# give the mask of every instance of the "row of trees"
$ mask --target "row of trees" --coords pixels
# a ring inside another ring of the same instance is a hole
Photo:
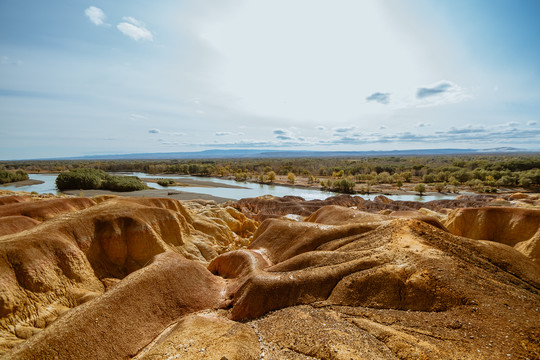
[[[0,164],[0,169],[22,169],[28,171],[64,171],[88,167],[109,172],[128,171],[156,174],[162,173],[205,176],[231,177],[240,181],[253,180],[264,182],[273,182],[269,174],[285,176],[304,177],[312,179],[319,177],[330,178],[334,181],[344,179],[364,184],[393,184],[398,185],[410,182],[432,184],[446,184],[450,187],[481,182],[484,187],[510,186],[533,187],[540,187],[540,156],[536,154],[531,155],[477,155],[455,156],[424,156],[337,158],[262,159],[179,160],[118,160],[96,161],[17,161]]]

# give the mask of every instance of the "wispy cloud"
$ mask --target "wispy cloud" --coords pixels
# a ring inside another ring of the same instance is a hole
[[[148,130],[149,133],[153,134],[157,134],[161,132],[159,129],[154,129],[156,128]]]
[[[241,132],[236,133],[232,132],[217,132],[216,131],[215,136],[241,136],[245,134]]]
[[[431,125],[428,123],[419,122],[415,124],[415,127],[420,128],[426,127]]]
[[[142,40],[153,41],[153,35],[151,31],[146,28],[145,24],[132,17],[123,17],[124,22],[117,25],[118,30],[127,36],[128,36],[137,41]]]
[[[452,127],[445,133],[450,134],[468,134],[481,133],[486,131],[484,127],[480,126],[478,127],[474,127],[471,125],[467,125],[466,127],[460,128]]]
[[[22,65],[22,61],[20,60],[13,60],[11,59],[7,56],[1,56],[0,59],[0,64],[3,65],[7,65],[18,66]]]
[[[537,124],[537,122],[535,121],[528,121],[527,124],[527,126],[536,126]]]
[[[145,115],[134,113],[133,113],[129,115],[129,118],[132,120],[147,120],[147,117]]]
[[[94,6],[90,6],[85,10],[85,14],[90,20],[93,23],[97,26],[102,26],[109,25],[104,22],[104,21],[106,17],[105,13],[101,9]]]
[[[335,128],[333,129],[335,133],[344,133],[349,132],[355,129],[354,127],[344,127],[340,128]]]
[[[388,104],[390,101],[390,93],[386,93],[376,92],[370,95],[371,96],[366,97],[366,101],[371,102],[369,101],[374,101],[383,104]]]
[[[540,129],[524,129],[477,126],[468,125],[463,127],[451,127],[445,130],[428,133],[419,133],[408,131],[389,134],[377,132],[366,132],[356,128],[348,133],[335,133],[329,138],[309,138],[289,136],[286,130],[279,129],[274,140],[244,139],[228,142],[215,142],[211,144],[203,144],[207,146],[228,148],[235,147],[261,147],[276,148],[290,146],[301,147],[316,146],[359,145],[382,143],[396,143],[437,144],[445,143],[458,144],[469,144],[474,143],[489,146],[496,144],[515,143],[515,139],[520,139],[520,143],[535,143],[540,137]]]

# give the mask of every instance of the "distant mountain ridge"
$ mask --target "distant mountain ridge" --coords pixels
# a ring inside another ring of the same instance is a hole
[[[244,158],[291,158],[314,157],[343,157],[386,156],[437,155],[480,154],[484,153],[488,154],[499,153],[532,153],[539,152],[530,150],[508,147],[498,147],[500,148],[482,149],[456,149],[452,148],[442,149],[422,149],[379,151],[315,151],[303,150],[305,151],[293,150],[229,149],[225,150],[219,149],[194,152],[145,153],[102,155],[92,155],[76,157],[50,158],[41,160],[133,160],[137,159],[142,160],[186,159],[211,159]]]

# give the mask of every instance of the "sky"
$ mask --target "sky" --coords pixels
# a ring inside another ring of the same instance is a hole
[[[153,2],[138,0],[97,1],[74,0],[0,0],[0,159],[6,160],[114,154],[178,152],[214,149],[271,149],[341,151],[459,148],[488,149],[506,146],[540,151],[540,1],[534,0],[361,0],[162,0]]]

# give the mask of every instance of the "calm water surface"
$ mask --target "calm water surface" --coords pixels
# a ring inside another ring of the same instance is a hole
[[[271,195],[280,197],[289,195],[302,197],[307,200],[311,200],[318,199],[322,200],[338,194],[332,192],[276,185],[267,185],[245,182],[238,182],[226,179],[175,175],[154,175],[142,173],[128,173],[142,179],[150,177],[168,178],[177,179],[179,183],[184,179],[203,181],[239,186],[243,187],[242,189],[232,188],[223,188],[201,187],[191,186],[187,187],[177,186],[163,187],[155,183],[146,183],[150,188],[159,189],[165,189],[212,195],[219,197],[237,199],[255,197],[266,195]],[[43,184],[32,185],[19,187],[12,186],[1,186],[0,189],[19,191],[36,192],[41,194],[46,193],[58,194],[55,184],[55,181],[58,174],[29,174],[29,178],[44,181]],[[440,195],[428,196],[406,195],[389,195],[387,197],[393,200],[410,201],[420,201],[424,202],[433,200],[450,199],[455,198],[455,195]],[[365,199],[373,199],[377,194],[359,195]]]
[[[155,183],[146,183],[151,187],[157,189],[173,189],[183,191],[206,194],[238,200],[242,198],[255,197],[266,195],[271,195],[280,197],[290,195],[295,196],[299,196],[307,200],[311,200],[318,199],[323,200],[329,197],[337,195],[333,192],[276,185],[268,185],[246,182],[239,182],[232,180],[217,178],[204,178],[191,176],[169,175],[163,175],[155,176],[142,173],[134,173],[132,174],[141,178],[148,177],[153,177],[177,179],[179,183],[184,179],[203,180],[244,187],[248,189],[220,188],[196,187],[192,186],[186,187],[163,187]],[[433,200],[452,199],[457,195],[446,195],[442,194],[431,196],[403,195],[388,195],[387,197],[393,200],[410,201],[420,201],[425,202]],[[378,194],[371,194],[369,195],[359,195],[365,199],[374,199]]]

